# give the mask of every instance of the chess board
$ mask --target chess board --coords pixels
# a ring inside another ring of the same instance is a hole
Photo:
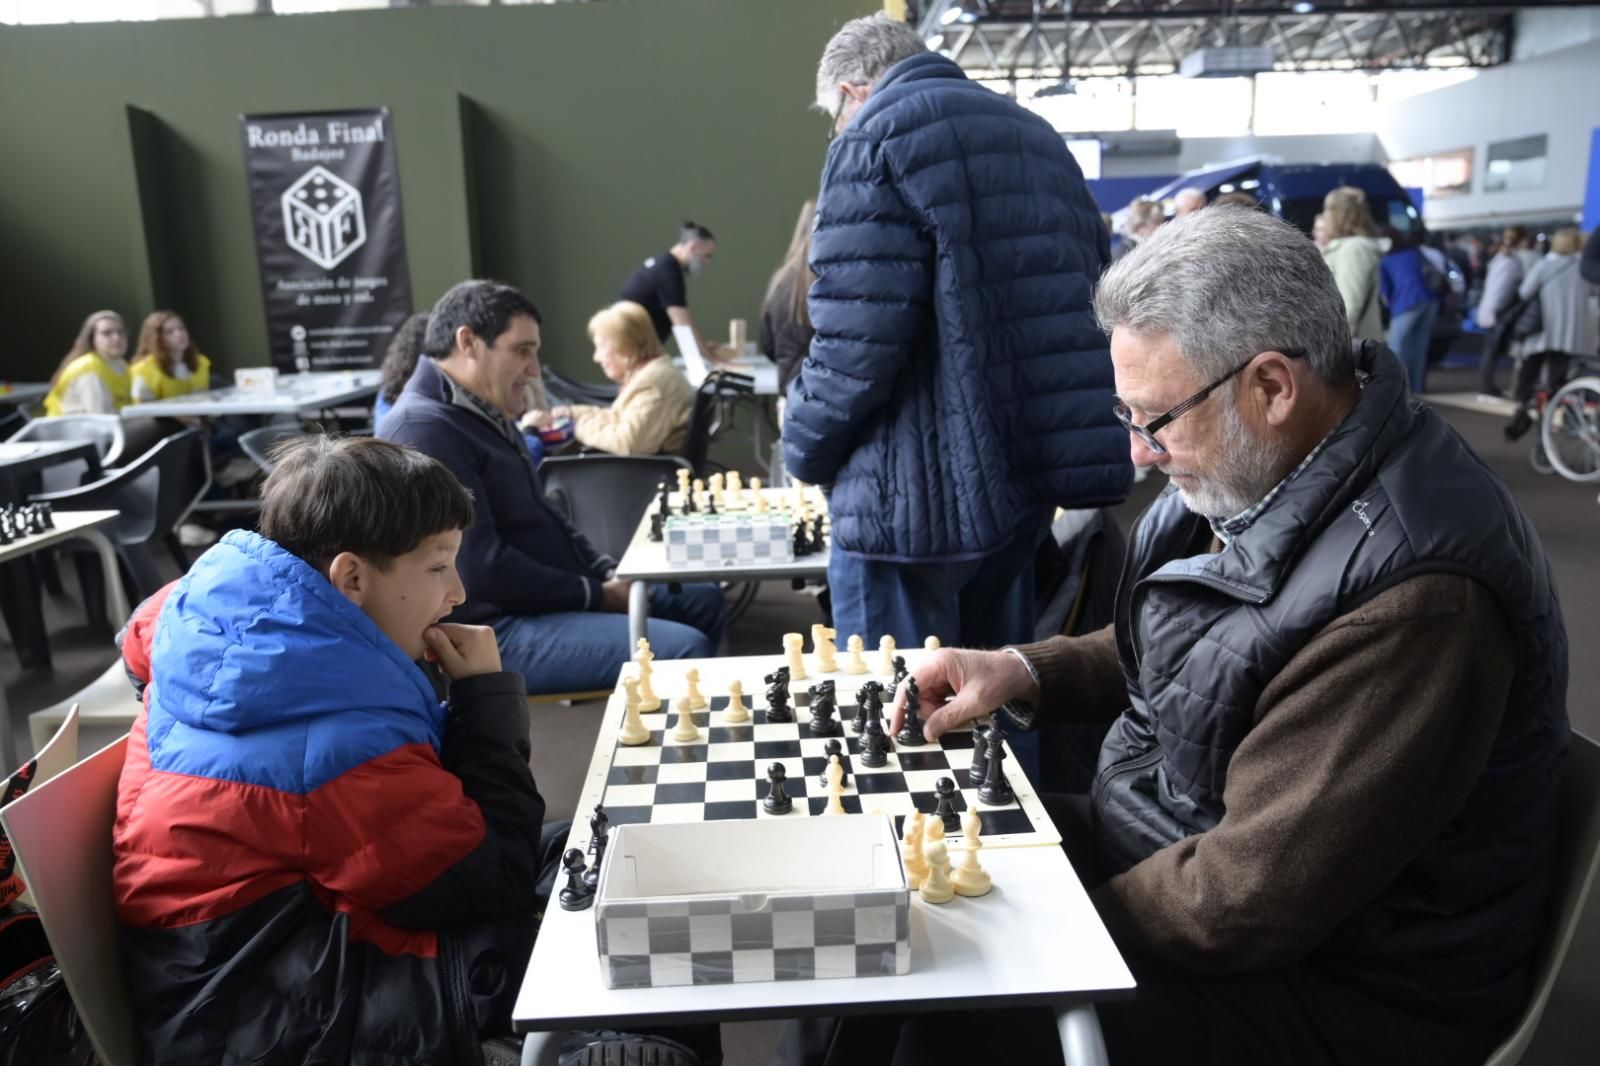
[[[784,664],[781,656],[708,660],[655,661],[651,680],[663,709],[641,715],[652,734],[648,744],[626,747],[617,740],[624,712],[621,685],[609,700],[574,825],[572,846],[588,847],[587,819],[596,803],[603,805],[612,824],[819,816],[828,804],[823,782],[826,738],[811,735],[807,689],[821,680],[834,680],[838,698],[836,739],[843,745],[847,789],[841,801],[847,813],[884,813],[894,817],[897,834],[914,809],[932,814],[937,802],[935,786],[940,777],[951,777],[959,788],[952,802],[959,816],[976,806],[985,848],[1060,844],[1059,835],[1007,744],[1004,771],[1015,796],[1010,805],[985,805],[966,777],[974,749],[971,731],[949,732],[932,743],[907,747],[891,737],[886,766],[875,769],[860,766],[861,738],[849,726],[856,714],[855,693],[868,679],[888,683],[886,674],[812,673],[790,684],[793,723],[768,722],[763,676]],[[700,671],[700,689],[710,706],[690,714],[701,735],[696,741],[681,744],[670,736],[681,712],[677,707],[686,690],[684,672],[692,666]],[[782,763],[793,808],[788,815],[771,815],[762,806],[769,786],[767,770],[772,763]],[[751,720],[737,724],[726,722],[728,680],[741,680]],[[924,652],[903,653],[913,671]],[[629,663],[621,676],[636,676],[637,667]],[[884,708],[886,730],[893,707]],[[946,834],[958,840],[960,830]]]

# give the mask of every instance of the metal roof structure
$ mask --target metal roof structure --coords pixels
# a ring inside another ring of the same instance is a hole
[[[1325,0],[1293,3],[1276,0],[924,0],[912,4],[914,22],[932,47],[954,59],[974,78],[1049,79],[1175,74],[1184,57],[1197,49],[1230,45],[1274,48],[1276,71],[1425,69],[1456,66],[1489,67],[1509,61],[1517,11],[1532,8],[1589,6],[1574,0],[1534,0],[1518,3],[1470,0],[1375,3],[1370,0]]]

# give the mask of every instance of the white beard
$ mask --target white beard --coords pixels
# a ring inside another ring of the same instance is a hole
[[[1244,423],[1232,398],[1229,394],[1222,398],[1226,406],[1223,416],[1218,454],[1222,457],[1218,470],[1194,473],[1197,484],[1191,489],[1179,486],[1179,493],[1186,507],[1204,517],[1226,519],[1241,513],[1261,500],[1284,475],[1285,449],[1269,441],[1256,437]]]

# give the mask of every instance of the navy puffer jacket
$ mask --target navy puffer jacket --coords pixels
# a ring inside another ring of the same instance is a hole
[[[902,61],[887,72],[851,124],[830,146],[819,196],[810,264],[817,277],[808,301],[816,338],[789,392],[783,435],[786,466],[800,480],[829,486],[834,548],[877,558],[920,561],[982,557],[1005,546],[1016,532],[1049,507],[1112,505],[1127,496],[1132,474],[1127,435],[1111,415],[1113,379],[1107,341],[1091,313],[1092,289],[1109,259],[1107,234],[1078,169],[1059,134],[1011,100],[968,80],[953,62],[932,52]]]

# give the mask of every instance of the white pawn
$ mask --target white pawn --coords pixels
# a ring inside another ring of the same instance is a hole
[[[690,705],[690,697],[686,696],[679,702],[677,719],[671,734],[673,740],[680,743],[690,743],[700,738],[700,731],[695,724],[693,715],[695,708]]]
[[[686,507],[691,497],[691,485],[690,481],[691,473],[688,469],[680,468],[676,473],[679,497],[681,507]]]
[[[638,684],[637,680],[630,677],[622,681],[625,690],[624,707],[624,718],[618,737],[620,743],[627,746],[636,746],[648,743],[651,737],[651,732],[640,717],[637,692]]]
[[[758,513],[766,513],[768,509],[767,500],[762,490],[762,480],[758,477],[753,477],[750,482],[748,492],[748,498],[754,511]]]
[[[736,500],[742,498],[742,476],[740,472],[736,470],[732,470],[727,474],[726,479],[727,488]]]
[[[881,663],[881,674],[893,676],[895,668],[893,660],[896,652],[896,647],[894,637],[887,634],[881,637],[879,646],[882,658]]]
[[[725,715],[725,722],[737,724],[750,721],[750,707],[745,701],[742,689],[742,684],[739,680],[735,679],[729,682],[728,689],[729,702]]]
[[[813,625],[811,630],[814,656],[815,654],[817,671],[823,675],[838,672],[835,647],[836,630],[819,623]]]
[[[940,639],[935,635],[930,635],[925,639],[924,646],[926,650],[936,650],[942,647]]]
[[[653,656],[648,639],[641,637],[637,643],[637,650],[634,657],[638,667],[639,711],[644,712],[653,712],[661,709],[662,702],[653,689],[651,680]]]
[[[849,674],[855,675],[867,673],[870,669],[864,660],[864,642],[860,635],[852,635],[848,638],[847,645],[849,656],[844,667],[844,671]]]
[[[909,887],[913,889],[918,888],[928,873],[928,866],[924,856],[925,814],[919,810],[906,818],[904,825],[901,851],[903,864],[906,871]]]
[[[975,810],[970,810],[963,822],[963,829],[966,845],[961,862],[952,875],[951,882],[955,892],[963,896],[975,897],[987,894],[992,889],[992,877],[979,865],[977,853],[983,845],[981,839],[981,820]]]
[[[803,652],[804,638],[800,633],[789,633],[784,635],[783,642],[786,658],[786,664],[789,668],[791,681],[796,681],[804,679],[808,676],[805,669]]]
[[[844,772],[838,755],[832,755],[826,773],[827,778],[826,793],[830,798],[823,814],[846,814],[841,798],[845,792],[843,781]]]
[[[950,879],[950,864],[946,845],[941,839],[925,843],[924,854],[929,867],[929,873],[919,887],[918,892],[922,899],[928,903],[941,904],[950,901],[956,893]],[[935,819],[929,824],[937,826],[939,820]]]
[[[699,690],[699,669],[690,667],[686,672],[687,691],[684,701],[690,710],[702,710],[708,706],[708,702]]]

